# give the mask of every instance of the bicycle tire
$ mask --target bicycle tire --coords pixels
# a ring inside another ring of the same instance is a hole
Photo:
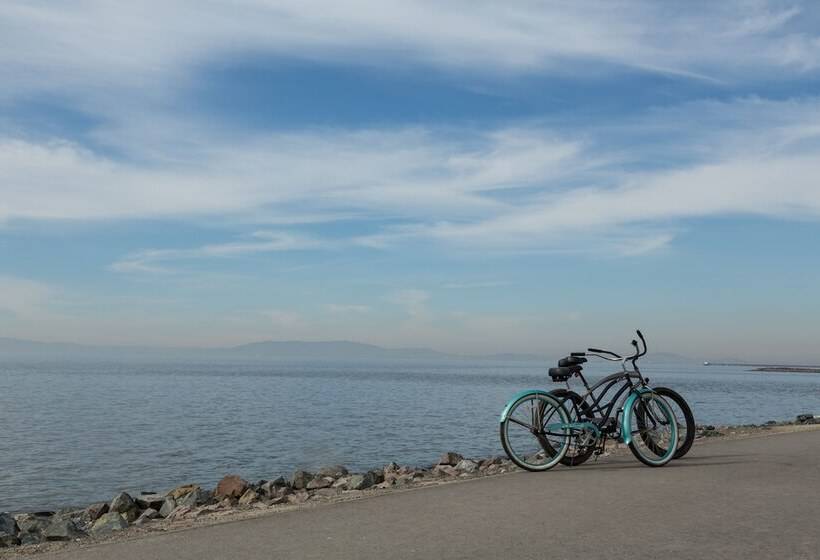
[[[678,447],[672,459],[679,459],[685,456],[690,450],[693,444],[695,438],[696,426],[692,411],[685,399],[677,392],[672,389],[665,387],[653,387],[653,391],[657,394],[666,399],[671,400],[677,405],[684,414],[686,431],[685,436],[681,439],[680,428],[678,435]]]
[[[537,464],[527,461],[527,457],[522,457],[516,450],[517,445],[511,444],[509,432],[510,421],[518,407],[528,400],[538,400],[543,404],[554,408],[559,417],[560,422],[569,423],[569,417],[564,407],[553,397],[544,393],[529,393],[520,397],[508,406],[509,413],[500,424],[500,437],[503,449],[512,462],[521,468],[533,472],[546,471],[558,464],[569,446],[569,434],[565,435],[560,449],[553,448],[550,442],[542,445],[543,451],[554,454],[545,464]]]
[[[644,401],[651,399],[659,408],[665,419],[665,424],[674,427],[670,432],[677,450],[677,424],[674,413],[666,401],[654,393],[647,392],[640,395],[631,405],[633,409],[629,417],[635,420],[641,433],[638,437],[633,436],[629,444],[630,451],[639,461],[648,466],[653,467],[663,466],[673,459],[675,452],[668,447],[664,448],[654,442],[647,444],[645,434],[649,432],[645,429],[647,425],[645,420],[648,408]],[[658,456],[654,458],[641,450],[638,440],[646,446],[648,451]],[[629,425],[624,428],[632,431],[631,421]]]

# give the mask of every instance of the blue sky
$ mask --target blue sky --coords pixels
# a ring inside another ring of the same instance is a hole
[[[589,344],[623,346],[636,326],[646,330],[657,349],[705,357],[741,357],[797,361],[820,360],[820,296],[820,8],[810,2],[497,2],[355,1],[140,2],[134,7],[101,2],[9,1],[0,8],[0,336],[93,343],[223,346],[264,339],[349,340],[470,353],[514,351],[557,353]]]

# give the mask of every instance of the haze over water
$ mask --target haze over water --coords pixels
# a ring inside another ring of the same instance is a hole
[[[211,486],[227,472],[255,480],[286,474],[296,468],[340,463],[359,470],[394,462],[428,466],[445,450],[455,450],[471,457],[502,454],[498,436],[498,415],[509,398],[522,388],[555,388],[546,375],[547,363],[450,360],[334,361],[280,360],[276,361],[138,363],[33,361],[7,362],[0,365],[0,511],[40,510],[110,499],[117,491],[166,490],[189,481]],[[698,423],[734,424],[793,419],[799,413],[820,413],[820,375],[755,373],[743,367],[704,367],[695,363],[645,363],[644,372],[656,384],[678,389],[691,403]],[[610,371],[594,363],[585,370],[593,380]]]

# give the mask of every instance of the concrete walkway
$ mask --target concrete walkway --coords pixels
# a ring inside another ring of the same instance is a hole
[[[172,533],[151,535],[141,539],[72,550],[40,558],[98,560],[145,558],[154,560],[223,559],[378,560],[395,559],[622,559],[820,559],[820,430],[739,440],[716,441],[695,447],[687,458],[656,469],[643,466],[629,455],[605,458],[598,463],[573,469],[558,467],[548,473],[520,473],[386,495]]]

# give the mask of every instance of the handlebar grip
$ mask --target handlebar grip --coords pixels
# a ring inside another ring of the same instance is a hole
[[[586,353],[584,352],[571,352],[571,356],[582,357],[586,355]]]
[[[595,348],[588,348],[588,352],[597,353],[608,353],[607,351]]]
[[[643,344],[643,351],[639,354],[642,356],[646,354],[647,352],[647,344],[645,339],[643,335],[639,329],[636,331],[640,339]]]

